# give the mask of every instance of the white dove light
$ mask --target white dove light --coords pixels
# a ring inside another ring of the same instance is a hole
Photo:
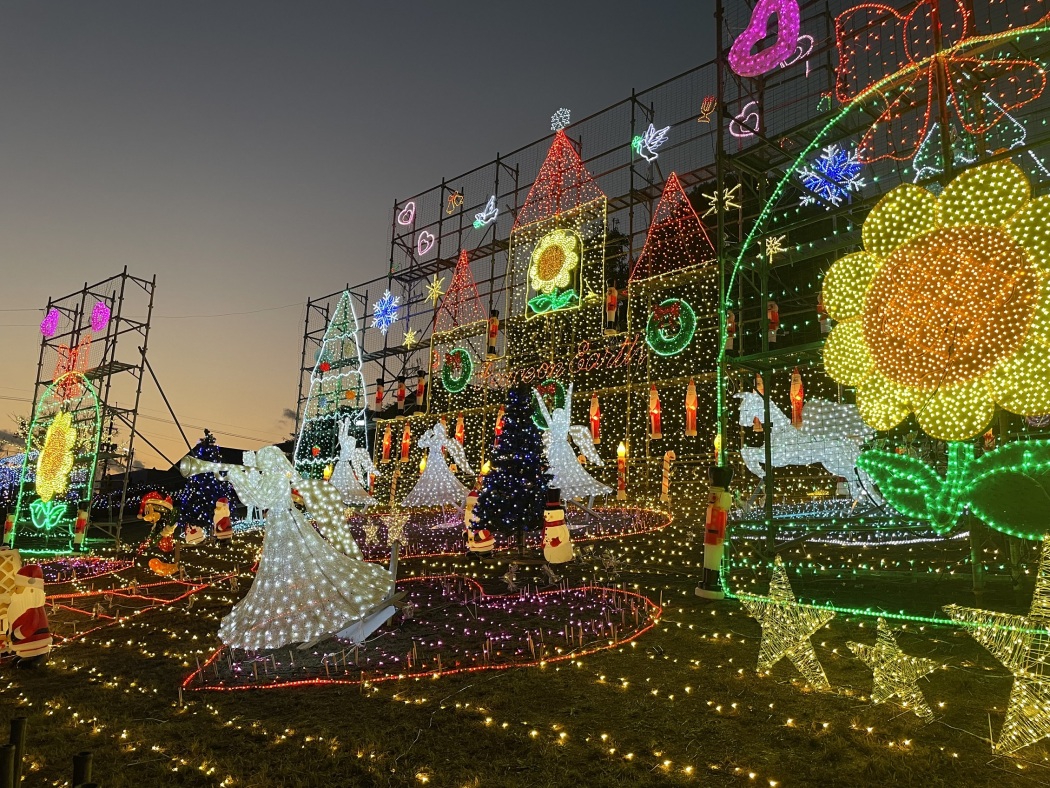
[[[667,140],[670,126],[659,129],[655,128],[654,124],[650,123],[647,129],[642,135],[634,137],[632,141],[632,147],[636,153],[644,158],[649,162],[655,161],[658,156],[657,149],[661,147]]]
[[[476,229],[480,229],[492,223],[497,219],[499,212],[496,203],[496,196],[494,193],[487,202],[485,207],[482,212],[475,214],[473,225]]]

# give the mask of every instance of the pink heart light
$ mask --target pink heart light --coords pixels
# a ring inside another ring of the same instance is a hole
[[[435,243],[435,236],[431,233],[423,229],[419,234],[417,238],[417,253],[421,256],[427,254],[433,247]]]
[[[406,226],[410,226],[414,222],[416,207],[414,201],[409,201],[397,215],[396,220],[399,225]]]
[[[797,0],[760,0],[753,12],[748,26],[733,43],[728,54],[727,61],[734,72],[743,77],[756,77],[774,70],[786,59],[794,53],[800,33],[800,12]],[[768,35],[769,23],[774,13],[777,17],[777,38],[773,45],[752,55],[753,48]]]
[[[40,325],[41,334],[45,337],[50,338],[56,333],[60,317],[60,313],[56,308],[52,307],[45,316]]]

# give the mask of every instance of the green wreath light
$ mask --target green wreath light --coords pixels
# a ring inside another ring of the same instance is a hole
[[[566,399],[566,390],[563,384],[559,381],[552,379],[545,379],[536,389],[553,387],[553,402],[548,409],[551,413],[555,409],[565,407]],[[534,410],[532,418],[536,426],[542,431],[547,431],[549,427],[545,420],[544,420],[537,404]]]
[[[682,352],[691,342],[695,333],[697,322],[695,312],[687,302],[681,299],[671,298],[662,302],[648,319],[646,327],[646,343],[657,354],[663,356],[673,356]],[[678,306],[678,331],[669,332],[663,328],[657,315],[658,310],[666,310]]]
[[[463,348],[454,348],[447,356],[441,371],[442,382],[445,389],[450,393],[458,393],[464,390],[472,377],[473,369],[473,363],[468,351]],[[454,376],[453,366],[449,361],[454,357],[458,357],[460,361],[460,376]]]

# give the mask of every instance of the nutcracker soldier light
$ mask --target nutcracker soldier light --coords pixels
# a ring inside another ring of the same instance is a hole
[[[73,547],[75,551],[82,551],[84,548],[84,544],[89,517],[88,506],[85,502],[78,510],[77,517],[74,526],[72,537]]]
[[[703,576],[695,591],[697,596],[708,599],[723,599],[725,595],[720,578],[720,569],[724,552],[724,544],[727,516],[732,504],[732,496],[728,490],[733,474],[732,468],[727,466],[710,466],[709,471],[709,479],[710,483],[705,522],[704,557]]]
[[[735,350],[735,340],[737,332],[737,324],[735,312],[729,309],[726,314],[726,350]]]
[[[487,323],[487,354],[490,359],[497,357],[497,345],[500,326],[499,314],[498,310],[493,309]]]
[[[820,328],[820,332],[822,335],[830,333],[831,328],[826,310],[823,303],[823,296],[821,292],[818,296],[818,299],[816,309]]]
[[[403,414],[405,409],[405,402],[407,394],[407,389],[404,376],[400,376],[396,379],[398,384],[396,398],[398,412]]]
[[[4,527],[2,544],[7,545],[13,544],[14,534],[14,512],[9,512],[6,517]]]
[[[376,383],[376,389],[374,403],[374,412],[378,413],[382,410],[384,401],[384,382],[382,379],[378,379]]]
[[[422,409],[424,406],[424,401],[426,382],[426,372],[421,368],[417,370],[417,379],[415,395],[415,404],[417,409]]]
[[[792,371],[790,388],[791,420],[792,425],[797,428],[801,428],[802,424],[802,414],[804,402],[804,389],[800,373],[796,366]]]
[[[604,333],[607,335],[613,335],[617,333],[616,327],[619,304],[619,292],[615,285],[615,282],[610,281],[605,296],[605,326]]]
[[[768,302],[767,309],[768,335],[768,340],[771,344],[776,342],[776,338],[780,323],[779,312],[779,308],[776,302],[772,300]]]
[[[494,430],[494,446],[498,446],[504,427],[505,405],[501,404],[497,415]]]
[[[544,557],[547,562],[553,564],[565,563],[573,559],[573,549],[568,528],[565,519],[565,513],[561,501],[561,491],[556,488],[548,488],[546,507],[544,513],[544,522],[542,540]]]

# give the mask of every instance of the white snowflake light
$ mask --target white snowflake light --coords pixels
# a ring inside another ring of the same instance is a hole
[[[551,117],[551,130],[556,131],[560,130],[570,125],[570,119],[571,113],[569,109],[565,108],[559,108]]]
[[[398,314],[401,303],[401,297],[394,295],[387,289],[381,298],[373,304],[372,327],[377,328],[385,335],[389,329],[398,319]]]
[[[824,148],[820,156],[808,165],[799,170],[798,175],[806,191],[800,199],[800,205],[811,205],[822,201],[829,210],[831,206],[838,206],[853,192],[858,191],[866,185],[864,179],[858,176],[863,165],[858,159],[856,152],[844,149],[835,143]]]

